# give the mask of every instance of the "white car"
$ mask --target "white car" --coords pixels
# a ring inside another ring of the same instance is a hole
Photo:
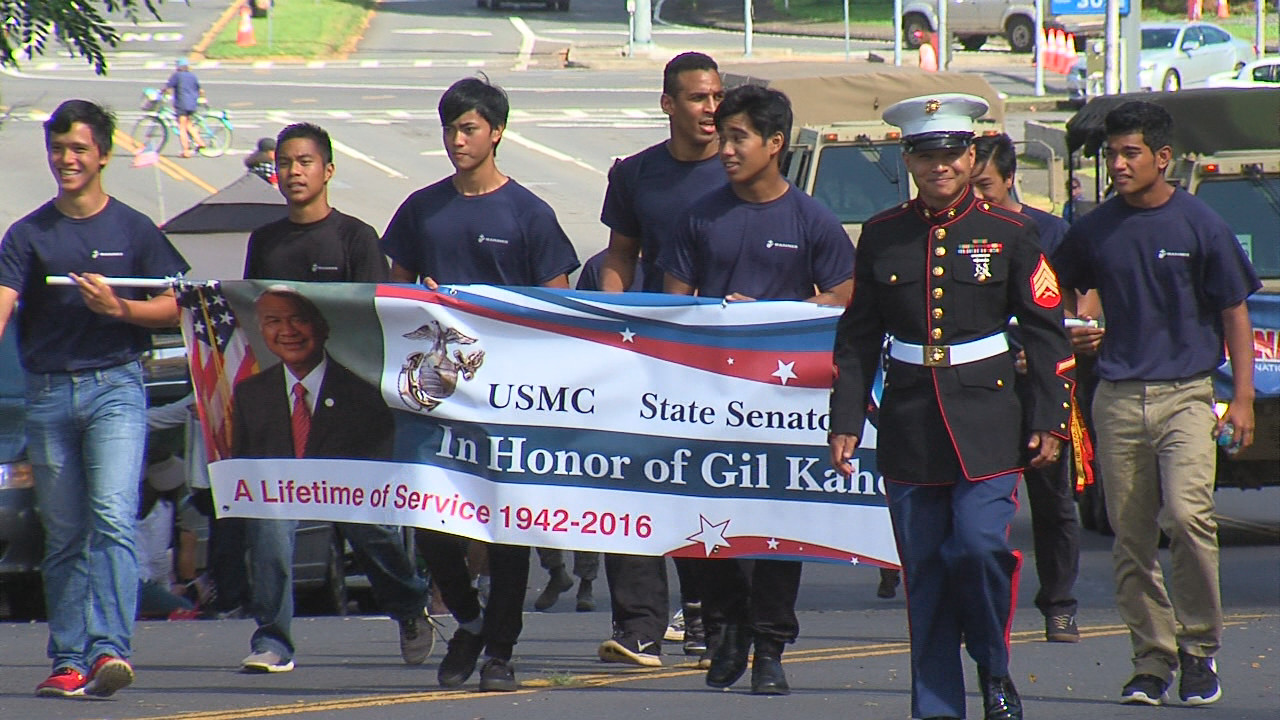
[[[1280,89],[1280,57],[1271,57],[1248,63],[1237,72],[1227,72],[1211,75],[1206,84],[1209,87],[1264,88],[1271,87]]]
[[[1219,26],[1208,23],[1191,22],[1185,23],[1143,24],[1141,31],[1141,47],[1139,71],[1139,87],[1148,90],[1175,91],[1187,86],[1204,84],[1214,73],[1236,71],[1257,57],[1256,49],[1249,43],[1236,38]]]

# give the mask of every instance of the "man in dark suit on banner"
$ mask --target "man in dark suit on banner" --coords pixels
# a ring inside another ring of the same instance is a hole
[[[273,285],[256,300],[256,310],[264,344],[281,362],[240,382],[234,390],[232,455],[243,458],[318,458],[391,459],[394,428],[392,414],[375,387],[329,357],[324,350],[330,327],[314,303],[286,285]],[[247,672],[286,672],[293,669],[294,647],[290,632],[292,614],[292,551],[296,520],[254,520],[248,526],[253,590],[252,610],[259,625],[251,640],[252,653],[241,664]],[[268,551],[279,547],[288,548],[288,552]]]

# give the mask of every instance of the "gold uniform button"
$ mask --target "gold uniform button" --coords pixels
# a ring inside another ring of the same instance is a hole
[[[891,274],[889,277],[889,282],[892,283],[896,283],[899,277],[895,274]]]
[[[990,204],[986,202],[982,202],[984,203],[981,203],[981,208],[984,210],[989,210],[990,208]]]
[[[943,308],[934,308],[932,311],[932,317],[935,319],[941,319],[944,314]]]
[[[1065,409],[1069,409],[1071,404],[1067,402],[1063,402],[1061,406]]]
[[[943,334],[942,329],[938,328],[934,328],[931,333],[931,337],[935,340],[941,339]]]
[[[934,266],[932,269],[932,275],[936,277],[941,277],[945,272],[943,267],[939,266]]]
[[[997,379],[996,383],[997,387],[1003,387],[1005,382],[1001,379]]]
[[[1063,385],[1064,389],[1066,389],[1070,390],[1071,386],[1069,383],[1064,383]]]
[[[956,213],[955,209],[952,209],[947,211],[947,217],[950,218],[954,218]]]
[[[934,299],[941,299],[944,295],[944,290],[941,288],[934,288],[932,291],[932,295]]]
[[[947,234],[945,228],[937,228],[934,232],[935,238],[940,240],[945,238]]]
[[[940,257],[945,256],[947,251],[945,247],[941,246],[937,246],[934,250],[934,255]]]
[[[1065,423],[1060,423],[1060,429],[1066,429],[1066,427],[1067,427]]]

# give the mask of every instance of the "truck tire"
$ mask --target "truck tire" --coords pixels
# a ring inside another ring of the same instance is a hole
[[[916,37],[916,33],[927,33],[933,30],[926,17],[918,13],[911,13],[904,16],[903,21],[903,25],[904,45],[910,49],[917,49],[921,44],[920,40]]]
[[[1036,39],[1033,20],[1023,15],[1015,15],[1008,20],[1006,26],[1006,34],[1013,53],[1029,53],[1033,51],[1036,43]]]
[[[959,42],[965,50],[972,51],[977,51],[984,45],[987,40],[987,35],[971,35],[959,37]]]

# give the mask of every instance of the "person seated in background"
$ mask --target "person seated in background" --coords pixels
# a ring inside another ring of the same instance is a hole
[[[263,179],[274,187],[278,185],[278,178],[275,163],[276,139],[268,137],[258,139],[256,150],[244,159],[245,166],[248,172]]]

